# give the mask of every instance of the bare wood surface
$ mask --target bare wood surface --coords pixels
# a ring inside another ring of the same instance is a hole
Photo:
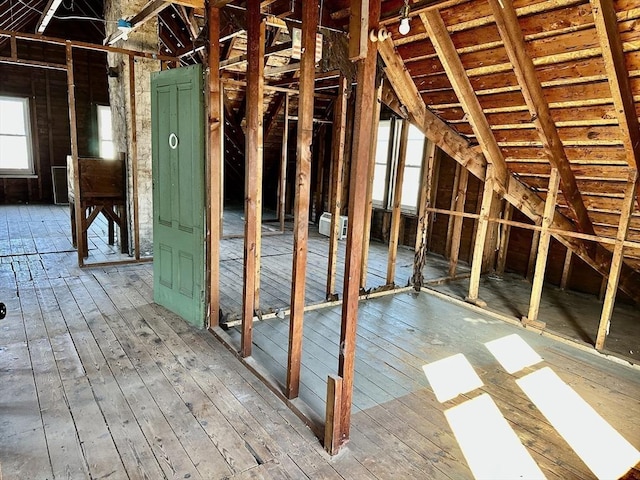
[[[455,277],[459,257],[463,223],[464,218],[460,216],[453,217],[453,224],[451,246],[451,252],[449,262],[449,274],[451,277]],[[458,187],[454,193],[455,197],[454,208],[456,212],[464,212],[468,183],[468,172],[464,167],[460,167],[461,170],[458,182]]]
[[[245,152],[245,220],[243,292],[243,340],[240,353],[245,357],[251,355],[253,313],[256,308],[256,293],[260,287],[259,274],[261,231],[261,208],[263,145],[262,111],[263,107],[264,61],[263,57],[264,47],[264,25],[261,20],[259,4],[252,2],[248,10],[249,61],[247,85],[247,126]]]
[[[548,229],[552,222],[555,211],[556,199],[560,183],[560,172],[554,167],[551,172],[545,203],[545,211],[542,222],[542,228],[537,249],[529,310],[524,323],[536,322],[538,318],[542,291],[545,275],[549,247],[551,236]]]
[[[595,345],[596,349],[601,350],[604,348],[607,336],[609,332],[611,319],[618,289],[618,284],[623,260],[624,242],[627,237],[631,214],[633,211],[636,198],[636,194],[638,175],[637,170],[629,175],[627,190],[625,196],[623,208],[620,214],[620,222],[610,270],[608,278],[600,322],[598,329]]]
[[[220,10],[209,6],[208,17],[209,49],[207,53],[207,58],[209,67],[208,78],[208,86],[209,94],[207,102],[208,108],[208,141],[207,170],[208,240],[208,261],[207,274],[209,317],[208,327],[213,328],[218,325],[220,313],[220,248],[222,208],[222,184],[223,140],[222,96],[219,71],[218,65],[220,61]]]
[[[308,230],[310,202],[311,169],[312,155],[314,101],[315,63],[315,52],[318,6],[316,2],[306,2],[303,7],[303,18],[301,72],[299,105],[298,110],[296,176],[295,182],[293,258],[291,292],[291,309],[287,377],[285,389],[286,395],[289,399],[296,398],[299,392],[301,355],[306,281]]]
[[[347,80],[345,76],[341,76],[339,82],[339,92],[334,109],[334,122],[332,136],[333,141],[332,148],[332,158],[330,198],[331,226],[328,259],[327,282],[326,293],[328,297],[336,293],[335,283],[338,249],[338,242],[340,223],[340,217],[342,210],[343,172],[344,166],[346,131],[347,99]]]
[[[338,360],[338,375],[343,378],[343,388],[339,437],[341,443],[347,442],[349,438],[355,367],[355,347],[358,313],[358,299],[362,266],[361,261],[363,248],[364,216],[366,211],[362,199],[366,194],[369,165],[371,158],[372,123],[364,115],[359,115],[355,118],[351,164],[349,200],[349,211],[350,224],[347,235],[347,239],[342,312],[340,340],[340,354]],[[375,75],[377,55],[376,44],[369,44],[367,57],[358,63],[357,70],[356,112],[371,112],[375,110]],[[379,20],[380,10],[380,0],[375,0],[369,3],[369,28],[376,28]]]
[[[402,123],[395,178],[395,183],[393,189],[394,195],[391,216],[391,225],[389,231],[389,249],[387,267],[387,285],[394,285],[397,252],[398,248],[400,226],[401,214],[401,197],[404,178],[409,128],[409,121],[403,121]]]

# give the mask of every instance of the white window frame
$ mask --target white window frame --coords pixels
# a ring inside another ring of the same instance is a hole
[[[110,121],[108,130],[110,134],[107,138],[102,136],[103,130],[101,111],[109,112],[110,120],[111,118],[111,107],[108,105],[96,105],[97,126],[98,144],[98,148],[99,156],[102,158],[115,159],[115,144],[114,140],[112,122]],[[104,144],[111,144],[111,155],[109,155],[105,148]]]
[[[389,140],[385,142],[379,138],[376,145],[376,149],[374,173],[374,188],[384,185],[384,192],[381,196],[379,192],[372,192],[372,200],[374,208],[388,210],[393,203],[395,194],[395,183],[397,172],[402,121],[401,119],[394,117],[389,120],[380,120],[378,128],[389,128]],[[422,170],[424,168],[426,147],[428,141],[415,126],[410,125],[410,140],[419,141],[422,136],[422,146],[416,149],[408,146],[406,155],[414,155],[413,161],[405,161],[405,167],[403,187],[403,191],[398,193],[402,195],[401,204],[401,211],[406,214],[416,214],[418,209],[421,188]],[[417,190],[409,192],[412,199],[403,198],[407,194],[405,190],[406,180],[410,176],[418,179]],[[384,184],[382,180],[382,165],[384,165]]]
[[[24,134],[15,134],[2,131],[2,127],[0,125],[0,137],[24,137],[26,140],[27,165],[23,168],[4,168],[2,165],[2,157],[10,152],[0,152],[0,177],[35,177],[33,149],[33,141],[31,125],[30,104],[29,98],[25,97],[5,96],[0,96],[0,101],[7,101],[20,102],[23,107]]]

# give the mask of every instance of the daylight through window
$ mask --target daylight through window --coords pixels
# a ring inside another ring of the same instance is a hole
[[[8,97],[0,97],[0,175],[30,175],[34,174],[30,123],[29,106],[28,98]]]

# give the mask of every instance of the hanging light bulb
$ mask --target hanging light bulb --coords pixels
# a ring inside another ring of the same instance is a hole
[[[404,4],[401,8],[399,13],[401,18],[399,28],[399,33],[402,35],[407,35],[410,30],[409,15],[410,11],[410,7],[408,3],[408,0],[404,0]]]

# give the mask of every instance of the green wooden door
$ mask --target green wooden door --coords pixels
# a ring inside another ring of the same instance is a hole
[[[204,120],[201,64],[187,67],[152,73],[151,79],[152,92],[152,156],[153,180],[154,298],[155,302],[178,314],[190,323],[201,328],[205,323],[205,260],[204,151]]]

